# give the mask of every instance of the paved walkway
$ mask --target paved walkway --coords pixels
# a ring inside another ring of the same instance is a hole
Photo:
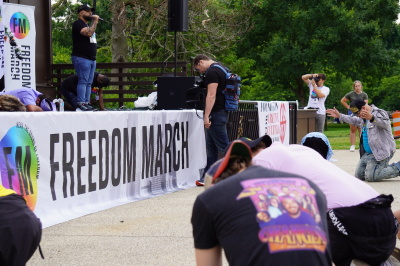
[[[203,191],[203,187],[195,187],[177,192],[135,202],[100,212],[92,214],[44,229],[41,245],[46,260],[42,259],[37,251],[27,265],[47,265],[51,266],[62,265],[111,265],[115,266],[122,265],[180,265],[184,266],[195,265],[194,253],[190,221],[192,205],[197,195]],[[358,152],[350,152],[346,150],[336,150],[333,157],[334,163],[353,175],[359,157]],[[393,209],[400,209],[400,177],[376,183],[370,183],[379,193],[393,194],[395,198]],[[400,161],[400,149],[394,156],[393,161]],[[396,247],[400,247],[399,240]],[[228,265],[225,261],[224,265]]]

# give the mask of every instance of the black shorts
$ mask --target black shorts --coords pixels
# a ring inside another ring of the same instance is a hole
[[[329,235],[331,245],[333,261],[336,266],[349,265],[353,259],[359,259],[371,265],[379,265],[389,258],[395,247],[396,243],[396,236],[399,225],[391,209],[391,204],[393,200],[393,195],[381,195],[375,198],[358,205],[349,207],[336,208],[328,211],[327,215]]]

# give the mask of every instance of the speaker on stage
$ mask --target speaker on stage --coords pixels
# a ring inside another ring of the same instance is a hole
[[[168,5],[168,31],[187,31],[188,29],[188,0],[169,0]]]
[[[157,78],[157,110],[168,110],[185,109],[190,108],[187,104],[187,91],[195,86],[195,77],[163,76]]]

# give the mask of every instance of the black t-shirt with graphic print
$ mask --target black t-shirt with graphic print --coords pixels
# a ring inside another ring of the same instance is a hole
[[[295,175],[276,171],[257,166],[251,166],[244,171],[218,183],[199,195],[194,203],[191,222],[193,227],[194,245],[196,249],[209,249],[219,245],[223,248],[227,259],[230,265],[332,265],[327,230],[326,215],[326,198],[318,187],[312,182],[305,178]],[[305,208],[301,203],[304,198],[313,208]]]

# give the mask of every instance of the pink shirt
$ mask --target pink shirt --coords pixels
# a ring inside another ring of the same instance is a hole
[[[253,159],[253,164],[262,166],[271,169],[278,170],[290,173],[294,173],[307,178],[315,183],[323,192],[327,199],[327,205],[328,209],[340,207],[345,207],[357,205],[366,201],[379,195],[379,193],[366,183],[349,174],[332,163],[324,159],[319,153],[312,149],[304,146],[295,144],[287,146],[279,142],[274,142],[270,147],[257,154]]]

